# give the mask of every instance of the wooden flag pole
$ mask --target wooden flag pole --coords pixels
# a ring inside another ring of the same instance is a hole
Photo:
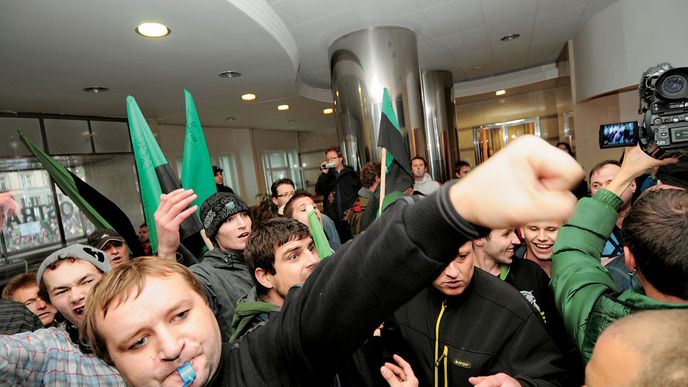
[[[381,151],[381,156],[380,161],[381,159],[380,190],[380,200],[378,212],[378,216],[380,216],[382,212],[385,194],[386,178],[387,169],[386,166],[386,148],[382,146]]]

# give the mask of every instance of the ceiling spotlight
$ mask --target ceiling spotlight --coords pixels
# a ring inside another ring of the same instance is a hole
[[[81,89],[85,92],[92,93],[103,93],[109,91],[109,89],[105,87],[97,86],[91,86],[83,89]]]
[[[499,39],[502,41],[511,41],[519,38],[520,36],[521,35],[517,33],[513,33],[502,37],[502,38]]]
[[[288,122],[288,123],[293,125],[294,124],[296,123],[296,120],[292,119],[291,118]]]
[[[227,121],[235,121],[236,119],[236,117],[231,116],[229,117],[228,117],[224,120]]]
[[[290,110],[289,109],[289,105],[285,104],[283,105],[278,105],[277,110],[282,111]]]
[[[245,101],[251,101],[256,99],[256,95],[251,93],[248,93],[241,96],[241,99]]]
[[[333,108],[327,108],[323,109],[323,114],[328,115],[333,113]]]
[[[233,78],[240,77],[242,74],[238,72],[234,71],[225,71],[218,74],[218,76],[225,78]]]
[[[147,22],[139,24],[135,29],[135,32],[142,36],[152,38],[160,38],[168,35],[172,32],[168,27],[163,24],[155,22]]]
[[[503,95],[506,93],[506,90],[502,89],[503,90],[499,90],[494,93],[498,96]]]

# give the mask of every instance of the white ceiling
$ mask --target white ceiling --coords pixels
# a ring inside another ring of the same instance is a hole
[[[328,46],[340,35],[368,26],[395,25],[410,28],[417,33],[421,69],[451,71],[456,82],[493,76],[553,62],[584,20],[617,0],[267,0],[121,0],[117,1],[49,0],[5,0],[0,7],[0,111],[6,111],[125,117],[125,97],[130,94],[136,98],[145,116],[162,124],[184,124],[183,87],[192,91],[203,126],[312,130],[334,127],[334,117],[321,114],[331,104],[302,97],[329,88]],[[133,32],[137,23],[150,20],[162,21],[170,27],[173,33],[165,39],[144,39]],[[110,91],[102,94],[87,94],[81,89],[94,85],[109,87]],[[225,69],[243,73],[240,78],[226,79],[216,76]],[[242,102],[239,95],[253,91],[259,99],[251,103]],[[510,33],[520,33],[520,39],[503,43],[499,38]],[[288,112],[277,112],[276,105],[286,103],[292,107]]]

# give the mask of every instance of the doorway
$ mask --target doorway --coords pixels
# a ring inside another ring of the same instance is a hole
[[[523,135],[528,134],[540,136],[540,127],[539,116],[533,118],[513,120],[502,123],[498,123],[483,125],[474,128],[474,147],[476,163],[478,164],[483,162],[516,138]]]

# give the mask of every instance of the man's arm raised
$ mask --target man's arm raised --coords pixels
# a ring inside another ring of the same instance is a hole
[[[168,194],[161,194],[160,203],[154,215],[156,230],[158,238],[157,255],[162,258],[176,261],[176,252],[181,243],[180,240],[179,228],[181,224],[187,217],[193,215],[198,208],[196,205],[187,208],[198,196],[191,190],[180,188]]]

